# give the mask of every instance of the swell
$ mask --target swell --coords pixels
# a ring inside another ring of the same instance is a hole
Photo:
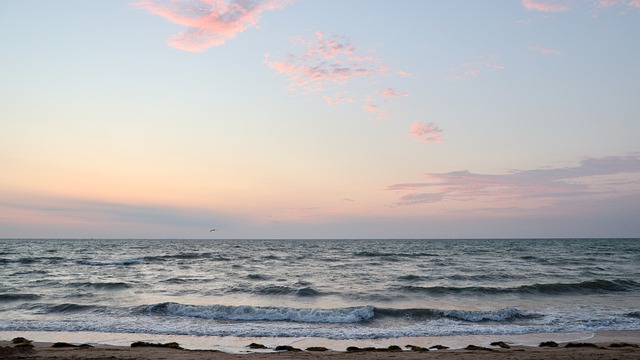
[[[40,296],[36,294],[26,293],[10,293],[6,294],[0,294],[0,302],[11,302],[15,301],[34,300],[40,299]]]
[[[445,295],[449,294],[480,295],[519,294],[538,294],[551,295],[574,294],[572,295],[605,293],[614,292],[628,292],[640,290],[640,283],[630,280],[593,280],[574,283],[547,283],[527,285],[523,285],[515,287],[501,287],[479,286],[460,287],[442,286],[434,286],[430,287],[410,285],[397,287],[396,290],[412,293],[420,293],[436,295]]]
[[[91,288],[99,290],[120,290],[127,289],[133,287],[130,284],[122,282],[74,282],[66,285],[67,287],[78,288]]]
[[[136,313],[158,316],[190,317],[217,320],[252,321],[282,321],[300,323],[349,323],[354,324],[381,320],[386,318],[407,320],[417,322],[439,319],[453,319],[466,322],[511,322],[523,319],[530,319],[542,317],[542,314],[510,308],[486,311],[448,310],[421,308],[406,309],[382,308],[371,306],[363,306],[327,309],[311,308],[235,306],[222,305],[200,306],[166,302],[150,305],[141,306],[134,309]]]
[[[21,309],[27,310],[34,311],[39,314],[69,314],[74,313],[95,312],[99,312],[103,311],[108,312],[108,309],[102,306],[92,305],[88,305],[72,303],[53,304],[45,303],[34,303],[30,304],[28,303],[20,306]]]
[[[314,297],[328,295],[309,286],[294,287],[281,285],[265,285],[263,286],[239,286],[233,287],[226,291],[230,293],[247,293],[256,295],[275,296],[292,296],[290,295],[301,297]]]
[[[500,322],[509,322],[521,319],[529,319],[542,317],[543,315],[537,313],[510,308],[496,310],[482,311],[460,310],[446,310],[421,308],[409,309],[375,308],[375,318],[383,318],[387,317],[394,318],[401,318],[413,320],[430,320],[442,318],[452,319],[470,322],[485,322],[489,321]]]
[[[146,263],[159,263],[177,260],[197,260],[204,259],[212,261],[231,261],[231,259],[223,256],[210,253],[179,253],[179,254],[148,256],[133,258],[128,258],[108,260],[90,260],[86,259],[78,260],[75,262],[80,265],[93,266],[125,266],[136,265]]]
[[[218,320],[255,321],[283,321],[305,323],[357,323],[374,319],[374,308],[369,306],[329,309],[305,308],[273,307],[235,306],[222,305],[200,306],[167,302],[151,305],[143,306],[136,308],[137,312],[153,315],[159,315],[200,318]]]
[[[411,258],[418,257],[438,257],[438,254],[427,253],[423,252],[409,253],[392,253],[372,251],[359,251],[352,254],[356,257],[380,257],[384,258],[395,257],[407,257]]]

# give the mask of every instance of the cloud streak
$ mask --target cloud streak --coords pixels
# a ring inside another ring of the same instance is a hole
[[[505,69],[505,67],[499,63],[499,56],[495,55],[485,55],[476,59],[462,63],[459,67],[451,69],[454,74],[447,79],[450,80],[462,80],[479,76],[483,72],[488,70],[492,71]]]
[[[522,0],[522,4],[524,8],[530,11],[537,11],[550,13],[561,12],[567,11],[571,9],[567,1],[552,1],[526,0]]]
[[[306,39],[300,36],[294,38],[293,44],[302,49],[295,53],[290,53],[276,60],[270,53],[265,55],[265,64],[279,75],[284,75],[289,85],[289,90],[294,92],[299,91],[305,94],[320,94],[329,105],[348,103],[361,103],[364,111],[372,114],[377,118],[383,118],[387,116],[386,112],[381,107],[383,101],[398,97],[408,96],[407,92],[399,91],[391,87],[371,93],[369,89],[381,82],[381,80],[395,75],[402,76],[412,76],[404,71],[394,71],[377,57],[372,55],[368,52],[360,52],[347,37],[316,31],[310,38]],[[348,85],[351,89],[348,94],[346,89]],[[366,91],[359,90],[366,87]]]
[[[289,4],[291,0],[158,0],[153,1],[142,1],[131,3],[134,8],[142,9],[159,16],[172,23],[185,26],[189,28],[168,40],[169,45],[181,50],[193,52],[201,52],[209,48],[225,44],[227,40],[233,39],[249,28],[256,27],[263,12],[282,8]]]
[[[555,168],[515,171],[501,175],[475,173],[464,170],[445,173],[426,173],[427,182],[394,184],[387,188],[391,190],[410,193],[402,196],[393,204],[397,206],[412,205],[441,201],[445,199],[463,201],[483,199],[495,201],[500,200],[515,200],[572,198],[600,194],[606,192],[615,192],[617,188],[632,185],[637,186],[637,180],[630,180],[625,178],[625,174],[640,173],[640,156],[635,155],[615,156],[600,158],[585,158],[576,167]],[[588,181],[598,176],[610,176],[619,177],[612,181],[598,184]],[[425,193],[425,189],[433,190]]]
[[[411,127],[409,133],[410,136],[421,142],[427,143],[438,142],[443,142],[442,138],[442,134],[443,130],[433,123],[426,124],[421,122],[415,122]]]
[[[542,47],[530,47],[530,50],[541,54],[548,55],[559,55],[562,53],[558,50]]]
[[[529,11],[535,11],[547,13],[556,13],[565,12],[573,9],[574,5],[581,5],[587,2],[581,2],[573,0],[522,0],[521,3],[524,8]],[[640,0],[596,0],[590,3],[596,8],[605,9],[616,7],[635,8],[640,8]]]

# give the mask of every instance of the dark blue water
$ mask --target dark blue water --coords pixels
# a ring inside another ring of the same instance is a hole
[[[569,332],[640,329],[640,239],[500,240],[42,240],[0,239],[0,331],[93,331],[97,332],[256,337],[320,337],[334,339],[364,339],[416,336],[490,334],[522,334],[538,332]]]

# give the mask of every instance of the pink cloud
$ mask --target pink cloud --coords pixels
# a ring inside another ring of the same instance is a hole
[[[169,45],[182,50],[194,52],[201,52],[211,47],[222,45],[228,40],[233,39],[250,27],[256,27],[262,13],[271,10],[279,9],[289,4],[291,0],[163,0],[156,0],[154,1],[143,1],[131,3],[133,7],[139,8],[160,16],[175,24],[186,26],[188,29],[176,35],[169,40]]]
[[[394,203],[395,206],[401,206],[422,204],[433,203],[442,201],[444,199],[445,195],[441,193],[419,193],[415,194],[408,194],[403,196],[399,198],[397,202]]]
[[[543,12],[562,12],[570,10],[571,7],[567,4],[567,1],[555,1],[549,0],[545,1],[531,0],[522,0],[522,5],[529,11],[533,10]]]
[[[572,9],[574,6],[583,5],[588,2],[584,1],[582,2],[574,0],[522,0],[522,4],[525,9],[549,13],[560,12],[564,12]],[[606,9],[616,7],[640,7],[640,0],[595,0],[588,3],[590,5],[596,8]],[[621,14],[625,14],[627,11],[621,11]]]
[[[380,120],[384,119],[388,117],[388,113],[384,110],[378,105],[370,103],[367,103],[363,105],[363,109],[368,113],[375,115],[376,119]]]
[[[413,205],[415,199],[407,195],[419,196],[426,196],[424,191],[415,192],[421,189],[429,188],[435,191],[426,194],[433,195],[428,199],[470,200],[487,198],[492,201],[510,199],[524,200],[531,199],[564,199],[585,196],[591,196],[603,193],[612,193],[614,187],[624,188],[631,185],[637,188],[636,180],[625,179],[623,174],[640,173],[640,155],[630,155],[628,156],[615,156],[600,158],[586,158],[581,161],[578,166],[561,168],[548,168],[532,170],[512,171],[506,174],[479,174],[466,171],[457,171],[445,173],[426,173],[427,182],[394,184],[388,187],[388,190],[405,191],[411,192],[399,199],[396,205]],[[611,180],[603,184],[584,181],[598,176],[619,176],[615,181]]]
[[[409,73],[404,71],[398,71],[397,74],[401,76],[408,77],[413,75]],[[639,1],[640,1],[640,0],[637,0]]]
[[[435,124],[431,123],[426,124],[421,122],[416,122],[410,127],[409,135],[415,138],[419,141],[427,143],[436,142],[443,142],[442,138],[441,138],[443,130],[442,130],[437,126]]]
[[[373,57],[354,55],[356,48],[350,44],[347,38],[336,35],[330,35],[320,32],[315,32],[313,39],[306,41],[301,38],[297,38],[296,43],[302,43],[305,47],[303,54],[288,54],[281,60],[272,61],[268,54],[265,63],[278,73],[286,76],[292,90],[301,88],[309,92],[323,91],[327,85],[343,84],[355,78],[372,77],[379,73],[378,68],[378,59]]]
[[[335,105],[345,103],[353,103],[354,101],[353,99],[346,97],[345,96],[346,92],[344,91],[339,93],[334,97],[326,96],[326,95],[322,97],[327,101],[328,106],[329,105]]]
[[[617,5],[623,1],[621,0],[599,0],[597,4],[600,7],[609,7]]]
[[[333,59],[340,55],[347,55],[352,54],[355,50],[355,48],[349,44],[348,39],[337,35],[327,35],[320,31],[316,31],[317,42],[315,44],[315,48],[309,48],[307,54],[311,57],[319,55],[327,59]],[[367,57],[359,57],[355,56],[349,58],[353,61],[363,61]]]
[[[379,59],[375,57],[371,56],[352,56],[348,57],[349,62],[350,61],[379,61]]]
[[[484,55],[472,61],[465,62],[460,66],[456,68],[450,70],[454,73],[447,80],[461,80],[472,77],[476,77],[480,75],[483,71],[488,70],[501,70],[505,69],[505,66],[498,64],[499,56],[495,55]]]
[[[285,76],[291,91],[301,91],[306,94],[317,93],[330,105],[345,103],[361,103],[364,111],[373,115],[378,119],[386,118],[388,114],[382,107],[381,102],[397,97],[408,96],[406,92],[398,91],[391,87],[381,91],[370,93],[372,85],[380,83],[382,78],[387,78],[393,74],[390,67],[382,63],[378,57],[370,55],[371,51],[362,52],[352,44],[349,39],[343,36],[316,31],[308,40],[299,36],[294,38],[293,44],[302,48],[300,52],[287,54],[279,59],[273,59],[271,54],[266,54],[265,63],[278,74]],[[348,86],[350,94],[345,91]],[[337,97],[332,95],[338,93]]]
[[[627,5],[625,6],[640,8],[640,0],[630,0],[632,1],[624,0],[599,0],[597,4],[597,6],[603,8],[607,8],[621,5],[622,6]]]
[[[401,91],[399,92],[392,88],[386,88],[388,89],[379,92],[385,99],[389,99],[397,97],[404,97],[409,95],[408,92],[403,92]]]
[[[559,55],[562,53],[558,50],[541,47],[530,47],[531,50],[545,55]]]

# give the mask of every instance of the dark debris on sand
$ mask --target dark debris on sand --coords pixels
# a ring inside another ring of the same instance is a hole
[[[301,349],[286,345],[278,345],[280,346],[276,346],[275,351],[285,351],[298,352],[302,351]]]
[[[347,352],[399,352],[403,351],[402,348],[396,345],[390,345],[389,347],[385,348],[366,347],[362,348],[351,346],[347,347]]]
[[[489,348],[473,345],[469,345],[464,349],[467,350],[475,350],[490,351],[494,351],[494,350]]]
[[[309,347],[305,349],[306,351],[315,352],[321,352],[328,351],[329,349],[325,347]]]
[[[489,345],[494,346],[498,346],[502,348],[508,349],[512,347],[506,343],[502,341],[496,341],[498,342],[493,342]]]
[[[575,343],[569,342],[571,343],[568,343],[563,347],[568,348],[575,348],[582,347],[595,348],[599,348],[599,346],[595,344],[591,343]]]
[[[35,352],[34,347],[31,340],[21,337],[17,337],[11,340],[11,341],[14,346],[0,346],[0,359],[21,358],[24,356],[29,355]]]
[[[611,343],[609,346],[609,347],[614,348],[633,347],[631,348],[640,348],[640,345],[636,344],[629,343],[623,342],[619,342],[621,343]]]
[[[88,344],[85,344],[77,345],[64,342],[56,342],[50,347],[55,348],[70,348],[68,347],[75,348],[82,348],[86,349],[89,348],[93,348],[93,346]]]
[[[556,342],[552,341],[547,341],[545,342],[541,342],[539,345],[539,347],[558,347],[558,344]]]
[[[412,345],[406,345],[405,347],[410,349],[411,351],[420,352],[428,352],[429,350],[428,348]]]
[[[162,344],[160,343],[152,343],[140,341],[131,344],[131,347],[154,347],[169,348],[181,350],[185,350],[176,342],[171,342]]]

